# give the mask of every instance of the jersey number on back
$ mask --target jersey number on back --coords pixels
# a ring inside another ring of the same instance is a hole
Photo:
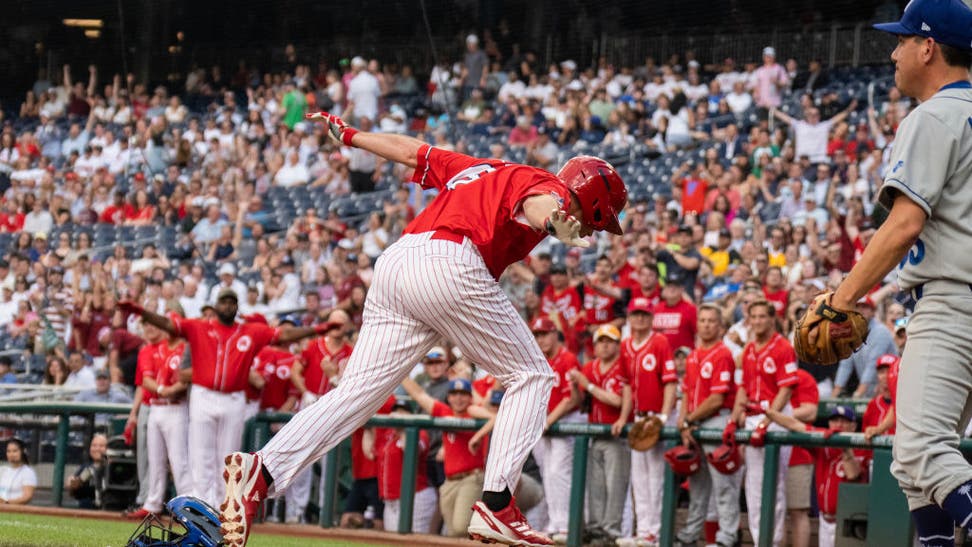
[[[474,182],[484,175],[495,171],[496,168],[488,164],[475,165],[465,169],[457,174],[446,183],[446,188],[453,191],[457,186],[467,184]]]

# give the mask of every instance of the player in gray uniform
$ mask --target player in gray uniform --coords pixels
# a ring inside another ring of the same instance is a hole
[[[972,11],[959,0],[912,0],[905,9],[900,22],[875,25],[877,29],[897,35],[898,43],[891,55],[896,67],[895,82],[902,93],[920,101],[920,105],[900,123],[879,199],[890,210],[888,218],[872,238],[861,259],[833,295],[832,304],[837,309],[849,309],[896,266],[901,289],[910,290],[918,304],[908,326],[908,342],[903,353],[896,404],[897,422],[892,470],[907,497],[922,546],[954,546],[954,523],[967,527],[972,516],[972,468],[958,450],[960,435],[972,415],[972,210],[972,87],[969,69],[972,59]]]

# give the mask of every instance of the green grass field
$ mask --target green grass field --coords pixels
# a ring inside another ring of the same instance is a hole
[[[50,547],[123,547],[138,524],[134,522],[105,521],[83,518],[57,517],[30,514],[2,513],[0,517],[0,547],[33,547],[37,546]],[[313,538],[303,538],[278,535],[262,535],[258,534],[251,537],[247,545],[255,547],[300,547],[312,546],[382,547],[375,544]]]

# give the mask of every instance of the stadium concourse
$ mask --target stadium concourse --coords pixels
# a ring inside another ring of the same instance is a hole
[[[680,387],[696,343],[698,306],[716,306],[722,330],[717,335],[736,359],[756,338],[750,305],[771,315],[772,328],[786,338],[814,294],[835,286],[860,256],[882,214],[875,204],[897,125],[912,105],[895,90],[890,66],[832,68],[777,58],[773,45],[715,65],[703,65],[688,52],[637,66],[616,66],[606,57],[589,67],[569,60],[542,67],[534,57],[499,59],[470,34],[461,63],[430,68],[431,82],[417,81],[413,69],[361,58],[308,60],[274,73],[242,72],[225,81],[216,70],[194,70],[183,84],[169,88],[67,65],[53,80],[37,80],[17,111],[7,111],[0,140],[0,353],[0,381],[53,386],[47,393],[90,401],[130,401],[135,394],[137,356],[148,335],[142,323],[114,308],[119,299],[132,299],[151,311],[210,317],[221,290],[235,290],[241,316],[306,327],[336,319],[347,327],[282,350],[298,357],[283,382],[270,382],[275,366],[257,369],[265,393],[249,392],[255,410],[295,410],[341,380],[344,345],[353,345],[375,260],[434,195],[406,182],[411,173],[362,151],[329,142],[322,126],[304,121],[305,113],[327,109],[362,130],[407,133],[452,150],[555,170],[574,155],[596,155],[611,161],[628,185],[630,202],[622,217],[624,236],[601,234],[587,250],[568,249],[551,238],[504,273],[499,283],[538,336],[551,332],[583,365],[595,359],[594,338],[630,338],[628,315],[649,314],[651,329],[665,336]],[[792,403],[794,414],[812,422],[818,398],[873,398],[874,414],[841,416],[874,434],[888,403],[885,366],[904,344],[907,301],[890,279],[859,305],[870,319],[872,336],[864,350],[833,368],[801,365]],[[343,526],[381,525],[382,510],[397,504],[395,478],[381,479],[383,464],[395,460],[396,442],[374,444],[374,431],[354,435],[354,502],[342,519]],[[500,403],[502,390],[447,339],[414,369],[419,387],[444,403],[453,391],[471,391],[474,403],[486,408]],[[810,488],[814,456],[794,452],[785,481],[790,533],[809,536],[809,515],[832,519],[834,507]],[[650,545],[657,541],[655,519],[637,502],[618,515],[591,516],[587,539],[605,544]],[[540,450],[529,460],[519,498],[534,527],[561,536],[565,529],[544,490],[557,480]],[[448,485],[480,470],[445,476],[441,435],[432,434],[424,448],[425,532],[460,535],[466,530],[443,528],[438,502]],[[625,448],[613,457],[611,481],[588,479],[589,503],[601,507],[623,506],[640,479]],[[698,540],[714,543],[739,531],[721,529],[714,503]],[[302,523],[307,493],[290,497],[273,518]],[[584,404],[563,419],[599,420]],[[571,379],[582,387],[604,379],[593,373]],[[316,343],[327,347],[319,356],[308,348]],[[677,404],[666,418],[678,424]]]

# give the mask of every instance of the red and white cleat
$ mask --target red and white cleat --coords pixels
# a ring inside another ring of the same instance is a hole
[[[263,477],[261,460],[258,455],[237,452],[226,456],[223,475],[226,485],[226,493],[224,501],[220,507],[221,532],[223,536],[223,544],[227,547],[241,547],[246,544],[252,523],[261,502],[266,498],[267,486]]]
[[[487,543],[497,543],[506,545],[528,547],[544,547],[554,545],[553,541],[545,535],[531,528],[529,524],[512,499],[509,506],[500,511],[493,512],[481,501],[476,502],[473,507],[472,517],[467,531],[471,539]]]
[[[123,518],[134,520],[142,520],[149,516],[158,516],[158,513],[154,513],[147,510],[143,508],[138,508],[140,509],[124,512],[123,514]]]

